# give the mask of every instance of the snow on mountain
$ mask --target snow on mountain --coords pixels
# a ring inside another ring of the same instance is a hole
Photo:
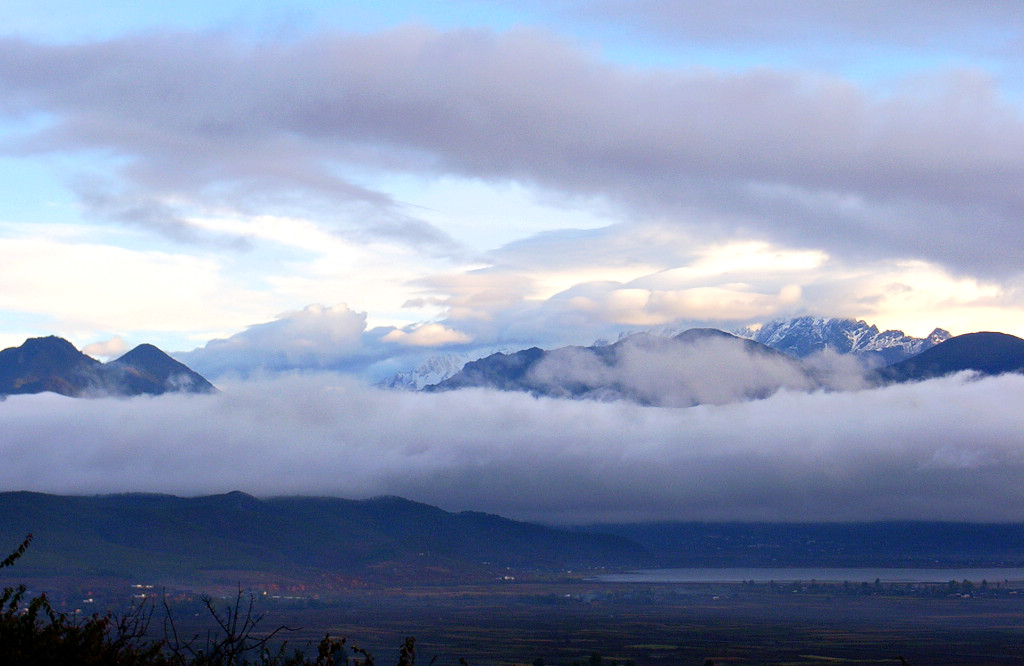
[[[449,352],[435,355],[428,358],[417,367],[411,370],[399,372],[381,381],[377,385],[382,388],[413,390],[420,390],[426,386],[439,383],[458,373],[466,363],[474,361],[499,351],[511,351],[505,348],[500,349],[476,350],[464,352]]]
[[[950,338],[950,333],[938,327],[925,338],[910,337],[898,330],[879,331],[877,326],[869,325],[862,320],[804,316],[790,319],[768,322],[756,330],[742,329],[736,334],[751,339],[799,358],[804,358],[818,352],[829,350],[842,354],[853,354],[873,364],[886,365],[902,361]]]

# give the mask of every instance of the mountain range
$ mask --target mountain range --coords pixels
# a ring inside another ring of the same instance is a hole
[[[766,397],[780,388],[811,389],[817,385],[815,378],[798,360],[759,343],[715,329],[691,329],[669,338],[643,333],[628,336],[612,344],[587,347],[565,347],[549,351],[533,348],[509,354],[498,353],[467,364],[456,375],[424,389],[432,392],[474,387],[527,391],[536,395],[604,400],[626,399],[650,405],[685,406],[710,403],[715,404]],[[726,374],[729,381],[719,381]]]
[[[793,318],[771,321],[757,328],[742,328],[731,332],[736,336],[754,341],[797,358],[806,358],[818,353],[827,351],[853,357],[868,367],[879,367],[899,362],[950,338],[950,333],[938,327],[925,338],[915,338],[897,330],[882,330],[861,320],[807,316]],[[480,349],[475,352],[444,353],[430,357],[415,368],[397,373],[378,383],[380,387],[419,390],[438,384],[458,373],[467,363],[500,353],[511,355],[516,350],[507,348]],[[678,335],[681,329],[661,329],[640,333],[663,338]],[[590,348],[608,346],[609,342],[596,342]],[[619,342],[637,333],[619,336]]]
[[[714,329],[692,329],[668,338],[645,333],[630,335],[612,344],[542,350],[536,347],[509,354],[497,353],[469,363],[452,376],[423,389],[430,392],[476,387],[528,392],[540,396],[613,400],[624,399],[650,405],[681,406],[724,403],[763,398],[783,389],[804,391],[864,388],[895,382],[915,381],[967,370],[988,375],[1024,371],[1024,340],[1007,334],[982,332],[953,337],[939,328],[923,339],[911,338],[898,331],[881,331],[860,321],[803,318],[764,327],[749,339]],[[853,363],[836,363],[839,357],[851,358]]]
[[[882,382],[918,381],[970,370],[983,375],[995,375],[1011,372],[1024,372],[1024,340],[1011,335],[997,332],[977,332],[954,337],[898,363],[877,370],[872,375]]]
[[[237,491],[226,494],[188,498],[167,495],[129,494],[83,497],[21,492],[0,493],[0,535],[14,548],[26,534],[34,534],[31,546],[16,568],[17,575],[78,577],[106,576],[180,585],[217,583],[236,584],[243,578],[274,576],[311,581],[337,576],[367,580],[443,580],[446,576],[490,577],[508,568],[555,571],[571,568],[632,567],[652,561],[647,550],[625,537],[558,529],[478,512],[453,512],[393,496],[358,500],[323,497],[284,497],[261,499]]]
[[[438,383],[450,377],[460,371],[466,363],[476,360],[481,357],[481,353],[463,352],[456,353],[447,352],[429,357],[419,365],[413,369],[396,373],[377,383],[381,388],[394,389],[421,390],[426,386]],[[485,354],[510,351],[506,349],[500,350],[496,349]]]
[[[324,497],[257,498],[237,491],[224,494],[186,498],[168,495],[130,494],[95,496],[63,496],[25,492],[0,492],[0,554],[12,551],[29,532],[34,537],[26,553],[3,577],[60,579],[77,589],[104,580],[183,588],[269,584],[315,590],[381,584],[434,584],[448,582],[492,581],[500,577],[659,566],[677,567],[700,566],[1021,566],[1024,562],[1024,524],[901,523],[639,523],[577,527],[551,527],[473,511],[455,512],[393,496],[359,500]]]
[[[910,337],[898,330],[879,331],[877,327],[861,320],[807,316],[787,319],[771,321],[756,329],[740,329],[736,334],[799,358],[804,358],[827,350],[842,354],[850,354],[872,365],[889,365],[906,359],[947,340],[953,336],[944,329],[936,328],[925,338]]]
[[[883,331],[860,320],[800,316],[730,333],[714,329],[691,329],[669,336],[646,332],[622,336],[617,342],[543,350],[537,347],[511,352],[496,352],[472,361],[468,353],[438,355],[429,359],[416,370],[397,374],[378,385],[390,388],[410,388],[432,392],[477,387],[529,392],[540,396],[631,401],[658,406],[686,406],[727,403],[767,397],[780,390],[839,390],[930,378],[964,370],[987,374],[1024,371],[1021,339],[1001,333],[976,333],[954,338],[940,327],[924,338],[915,338],[894,330]],[[27,339],[23,346],[0,350],[0,395],[53,392],[72,397],[154,395],[170,392],[210,393],[217,390],[208,380],[155,347],[145,343],[105,365],[79,351],[67,340],[51,336]]]
[[[139,345],[114,361],[103,363],[79,351],[67,340],[54,336],[27,339],[21,346],[0,350],[0,395],[52,392],[71,397],[115,395],[115,396],[154,395],[170,392],[209,393],[216,391],[215,387],[203,377],[150,344]]]

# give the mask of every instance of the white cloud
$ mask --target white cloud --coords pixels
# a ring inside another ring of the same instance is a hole
[[[129,350],[123,338],[119,336],[115,336],[111,339],[90,344],[83,347],[81,351],[87,355],[104,360],[119,357]]]
[[[243,331],[226,339],[212,340],[203,347],[178,356],[186,363],[201,373],[215,376],[232,372],[244,374],[256,371],[286,371],[296,369],[316,370],[329,368],[344,369],[348,366],[358,366],[363,352],[363,337],[366,327],[366,313],[352,311],[344,304],[329,306],[317,304],[307,306],[303,310],[283,313],[272,321],[250,326]]]
[[[800,289],[787,286],[777,294],[756,293],[747,284],[727,284],[714,287],[696,287],[672,290],[652,290],[622,287],[587,296],[572,296],[566,301],[569,307],[596,314],[603,320],[625,326],[648,327],[661,326],[682,320],[697,321],[752,321],[769,318],[771,314],[791,305],[800,298]]]
[[[245,291],[222,274],[220,262],[213,258],[158,251],[137,251],[111,245],[30,236],[17,238],[0,238],[0,308],[54,316],[60,319],[65,328],[95,330],[150,330],[183,331],[211,325],[234,327],[244,324],[251,310],[239,304],[249,300],[249,308],[265,299],[262,295]]]
[[[409,331],[397,329],[390,331],[381,339],[385,342],[393,342],[403,345],[431,347],[452,344],[461,344],[471,342],[472,338],[466,334],[435,323],[429,323],[416,326]]]
[[[523,394],[471,390],[439,394],[374,391],[336,377],[282,377],[273,381],[222,384],[223,393],[212,396],[165,395],[158,398],[75,400],[49,394],[8,397],[0,443],[0,485],[5,488],[64,493],[147,491],[198,494],[239,489],[261,495],[301,493],[361,497],[392,493],[456,510],[471,509],[552,522],[637,519],[733,520],[1017,520],[1024,509],[1018,482],[1024,470],[1024,415],[1018,406],[1024,398],[1024,376],[1009,375],[973,381],[953,378],[868,391],[805,394],[783,392],[761,401],[685,409],[651,408],[629,404],[535,399]]]

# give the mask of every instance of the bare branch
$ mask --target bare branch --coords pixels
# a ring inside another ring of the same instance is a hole
[[[30,532],[16,550],[0,562],[0,568],[11,567],[24,553],[33,539],[33,536]]]

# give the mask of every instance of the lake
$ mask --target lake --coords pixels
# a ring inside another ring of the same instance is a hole
[[[1024,581],[1024,568],[869,568],[690,568],[637,570],[632,572],[598,576],[591,580],[621,583],[740,583],[745,581],[766,582],[829,582],[872,583],[876,580],[886,583],[943,583],[952,580],[979,583],[984,580],[990,583],[1009,581]]]

